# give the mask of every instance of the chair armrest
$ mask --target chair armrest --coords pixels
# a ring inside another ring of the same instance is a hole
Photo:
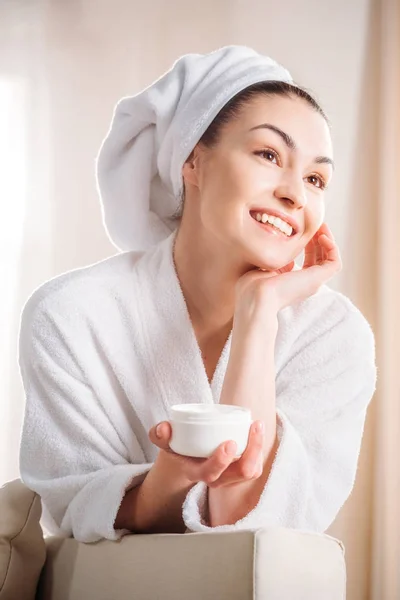
[[[73,539],[46,538],[47,559],[41,582],[38,600],[79,600],[83,598],[101,600],[122,600],[132,596],[136,600],[189,598],[193,600],[316,600],[341,600],[345,599],[346,575],[343,544],[331,536],[277,527],[270,527],[252,531],[174,534],[127,535],[117,542],[105,540],[92,544],[82,544]]]
[[[255,600],[346,600],[346,578],[345,547],[341,541],[329,535],[278,527],[260,529],[255,534],[254,579]]]
[[[40,524],[41,504],[39,496],[25,486],[18,478],[3,485],[0,489],[0,600],[34,600],[39,576],[46,557],[46,549]]]

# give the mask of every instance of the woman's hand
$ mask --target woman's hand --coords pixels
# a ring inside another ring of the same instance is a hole
[[[234,445],[226,451],[227,442],[222,443],[209,458],[196,458],[184,456],[170,450],[169,443],[172,433],[172,429],[169,421],[164,421],[149,430],[149,440],[160,448],[159,456],[166,468],[170,468],[172,473],[190,482],[204,481],[209,487],[219,487],[256,479],[262,475],[264,466],[263,449],[264,431],[258,432],[256,428],[259,421],[254,421],[250,429],[247,446],[240,458],[235,458],[236,444],[232,439],[228,443]],[[156,435],[156,429],[159,425],[160,437]]]
[[[255,302],[267,298],[269,305],[273,307],[276,312],[289,305],[304,300],[318,291],[320,287],[342,269],[342,263],[338,247],[335,242],[333,235],[327,224],[324,222],[305,248],[305,257],[302,269],[293,271],[294,261],[282,268],[275,271],[266,272],[260,269],[249,271],[239,279],[236,285],[236,304],[251,310]]]

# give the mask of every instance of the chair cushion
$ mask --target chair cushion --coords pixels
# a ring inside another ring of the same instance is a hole
[[[0,600],[34,600],[39,577],[46,558],[46,549],[42,531],[39,521],[41,516],[41,504],[39,496],[24,485],[19,479],[4,484],[0,489]]]

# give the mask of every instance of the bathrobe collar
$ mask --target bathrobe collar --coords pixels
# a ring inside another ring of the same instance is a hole
[[[173,258],[173,247],[177,231],[174,231],[164,240],[142,255],[136,264],[134,272],[135,279],[134,284],[138,300],[136,304],[139,314],[142,337],[153,373],[157,380],[158,389],[166,409],[174,404],[187,403],[218,403],[229,357],[232,335],[231,331],[223,349],[210,385],[208,379],[195,333],[176,271]]]

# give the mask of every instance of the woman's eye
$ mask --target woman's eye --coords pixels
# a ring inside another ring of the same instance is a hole
[[[255,153],[258,155],[263,156],[267,156],[272,157],[278,159],[278,157],[277,153],[269,149],[266,149]],[[266,159],[270,162],[273,162],[268,158]]]
[[[274,151],[270,149],[259,151],[254,154],[261,156],[265,156],[269,162],[272,162],[269,157],[275,158],[278,164],[279,155]],[[326,182],[325,181],[321,176],[317,175],[312,175],[307,178],[320,183],[319,184],[318,186],[316,183],[312,182],[314,186],[320,188],[318,189],[324,190],[327,186]]]
[[[325,189],[326,187],[326,183],[322,177],[316,175],[312,175],[308,177],[310,178],[308,179],[313,179],[317,181],[319,181],[320,185],[315,187],[319,187],[321,189]],[[315,185],[314,183],[313,185]]]

